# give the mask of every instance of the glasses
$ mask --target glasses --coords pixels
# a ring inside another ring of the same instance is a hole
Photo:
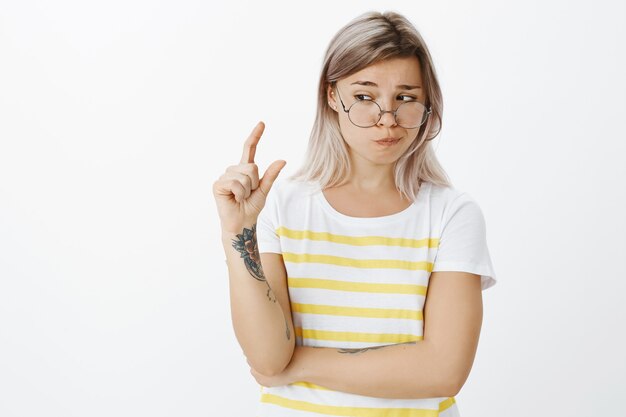
[[[425,122],[432,111],[429,106],[428,111],[425,106],[418,101],[410,101],[402,103],[395,111],[383,111],[377,102],[369,99],[355,101],[347,110],[339,94],[338,88],[335,88],[339,97],[344,112],[348,113],[348,117],[351,122],[358,127],[366,128],[374,126],[379,122],[384,113],[392,113],[395,121],[398,126],[408,129],[413,129],[419,127]]]

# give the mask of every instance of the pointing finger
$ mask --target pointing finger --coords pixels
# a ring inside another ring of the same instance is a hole
[[[249,163],[254,163],[254,159],[257,145],[265,127],[264,123],[261,120],[254,128],[244,144],[243,154],[241,159],[240,164]]]

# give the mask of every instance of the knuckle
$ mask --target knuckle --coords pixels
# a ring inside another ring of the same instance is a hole
[[[252,176],[253,176],[258,173],[258,166],[254,163],[250,163],[245,165],[245,172]]]
[[[241,186],[241,185],[238,180],[232,179],[230,180],[229,181],[229,186],[231,190],[235,190],[240,188]]]
[[[233,174],[236,180],[243,188],[245,188],[250,184],[250,180],[249,176],[242,172],[237,172]]]

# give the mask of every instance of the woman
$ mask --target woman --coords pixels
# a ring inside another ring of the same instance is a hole
[[[495,284],[495,275],[487,247],[483,212],[471,196],[452,187],[435,156],[430,142],[441,130],[442,95],[428,49],[414,26],[400,14],[369,12],[351,21],[334,36],[327,51],[319,83],[317,114],[303,167],[290,178],[275,181],[286,161],[274,161],[260,180],[253,156],[265,126],[259,122],[246,142],[240,164],[229,167],[213,187],[222,226],[222,236],[229,269],[232,317],[236,336],[262,389],[259,416],[335,415],[340,416],[459,416],[455,397],[468,377],[475,356],[482,320],[481,291]]]

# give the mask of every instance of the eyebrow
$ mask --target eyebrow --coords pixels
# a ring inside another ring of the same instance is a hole
[[[354,84],[366,86],[378,87],[379,86],[375,83],[370,81],[358,81],[351,83],[351,85],[355,85]],[[399,89],[406,90],[421,89],[421,86],[416,86],[404,84],[402,85],[398,85],[397,88]]]

